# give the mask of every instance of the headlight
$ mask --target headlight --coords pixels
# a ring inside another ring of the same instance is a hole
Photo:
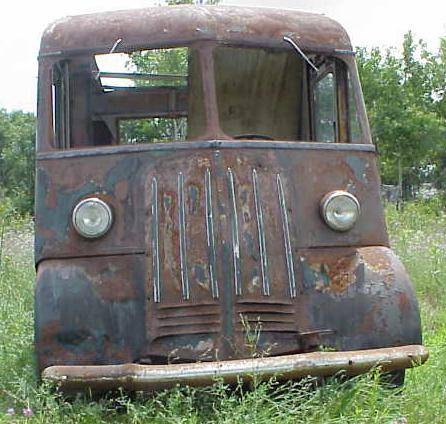
[[[78,203],[74,210],[73,209],[72,220],[73,224],[77,232],[82,236],[88,238],[97,238],[105,234],[110,228],[112,224],[112,213],[110,207],[103,201],[94,197],[85,199]]]
[[[349,193],[348,192],[339,190],[331,192],[324,196],[321,202],[321,213],[328,226],[334,230],[339,231],[348,231],[354,226],[360,214],[360,205],[356,197]]]

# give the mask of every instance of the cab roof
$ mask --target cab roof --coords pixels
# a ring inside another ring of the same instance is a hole
[[[342,26],[335,21],[323,15],[291,10],[250,7],[220,6],[159,6],[149,8],[82,15],[63,18],[49,25],[42,36],[40,52],[40,56],[65,55],[87,52],[105,53],[110,51],[118,39],[122,40],[115,51],[128,51],[140,48],[151,48],[184,45],[201,40],[213,40],[227,44],[261,45],[267,47],[284,46],[283,37],[287,36],[293,39],[302,49],[317,52],[352,51],[350,39]]]

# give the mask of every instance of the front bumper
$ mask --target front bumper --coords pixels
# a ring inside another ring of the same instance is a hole
[[[227,383],[234,383],[239,378],[249,380],[256,376],[262,380],[275,376],[281,380],[292,379],[308,376],[330,376],[342,371],[349,375],[358,375],[378,366],[385,372],[413,367],[424,363],[428,357],[428,351],[423,345],[408,345],[397,347],[339,352],[318,352],[271,357],[209,362],[166,365],[143,365],[131,363],[118,365],[70,366],[52,366],[45,369],[42,374],[43,379],[58,384],[64,391],[75,391],[89,388],[95,391],[102,391],[120,388],[128,390],[154,390],[173,387],[178,384],[194,386],[203,386],[213,384],[217,379]]]

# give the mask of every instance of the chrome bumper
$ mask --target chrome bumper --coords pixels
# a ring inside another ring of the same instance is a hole
[[[428,350],[420,345],[408,345],[399,347],[337,352],[317,352],[282,356],[211,362],[164,365],[143,365],[131,363],[119,365],[79,366],[52,366],[45,369],[42,374],[42,379],[58,384],[62,390],[73,391],[89,388],[100,391],[121,388],[128,390],[153,390],[172,387],[178,384],[197,386],[209,385],[219,379],[227,383],[234,383],[239,378],[250,380],[255,375],[262,380],[274,376],[281,380],[292,379],[308,376],[329,376],[343,370],[347,375],[358,375],[378,366],[385,372],[420,365],[428,359]]]

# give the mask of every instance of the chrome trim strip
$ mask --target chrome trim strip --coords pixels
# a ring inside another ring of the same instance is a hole
[[[219,298],[218,282],[216,278],[216,256],[215,247],[214,230],[213,223],[212,200],[212,193],[211,174],[209,169],[207,167],[205,174],[205,202],[206,224],[207,245],[208,249],[208,262],[209,276],[210,278],[212,295],[215,300]]]
[[[152,204],[151,208],[152,218],[151,228],[152,244],[152,270],[153,292],[154,302],[159,303],[161,295],[160,286],[160,277],[159,254],[159,234],[158,211],[158,194],[157,181],[156,177],[152,177]]]
[[[262,280],[262,289],[263,295],[268,296],[270,295],[270,290],[268,272],[268,260],[266,248],[264,225],[262,207],[261,203],[260,192],[256,169],[253,169],[252,172],[253,188],[258,232],[259,250],[261,266]]]
[[[234,282],[236,296],[242,295],[240,276],[240,249],[238,225],[237,211],[235,191],[233,171],[228,167],[227,174],[228,188],[230,201],[231,215],[231,230],[233,253]]]
[[[297,295],[294,268],[294,264],[293,255],[291,247],[289,228],[287,208],[281,178],[279,173],[276,178],[279,202],[281,212],[283,235],[284,239],[285,255],[286,259],[288,276],[290,293],[291,298],[295,298]]]
[[[178,203],[179,223],[180,267],[183,299],[188,301],[190,296],[189,289],[188,271],[187,262],[186,232],[185,215],[184,187],[184,178],[182,172],[180,172],[177,179],[178,187]]]

